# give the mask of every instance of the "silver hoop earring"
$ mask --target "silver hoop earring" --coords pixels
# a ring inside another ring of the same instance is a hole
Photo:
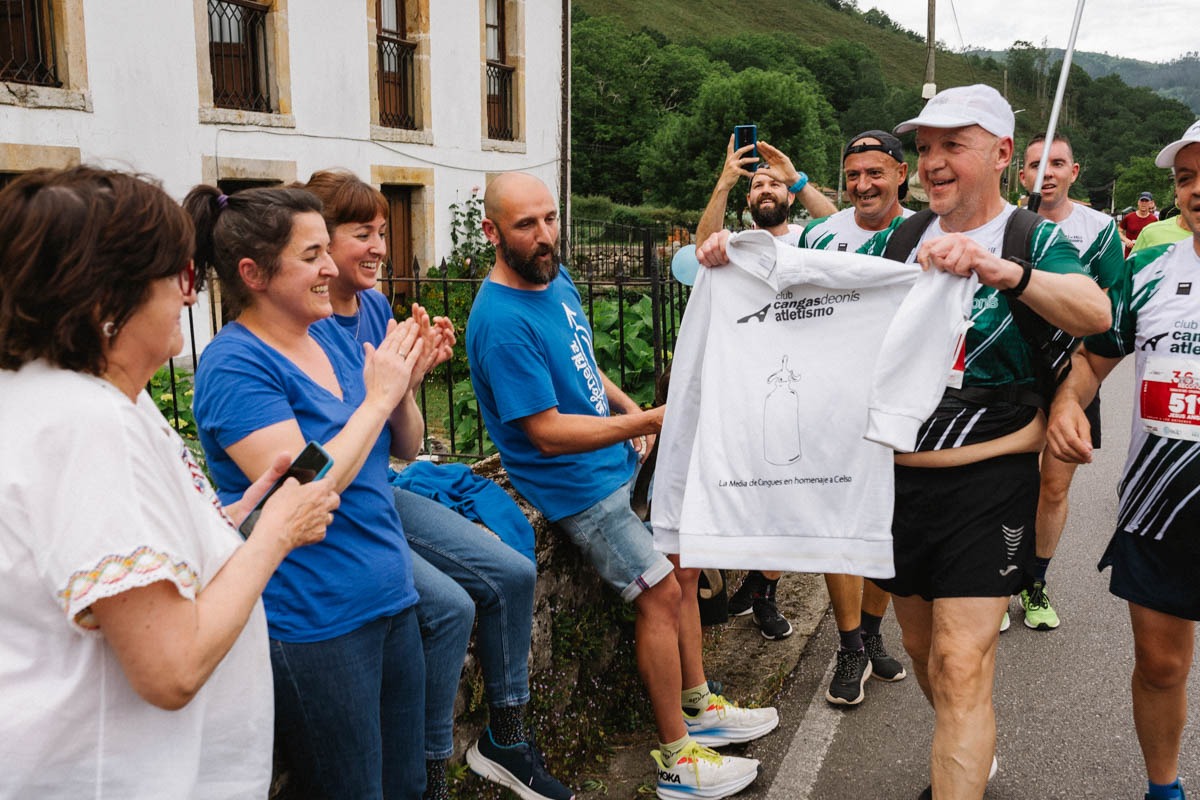
[[[111,339],[117,334],[118,328],[114,321],[109,321],[102,323],[101,330],[105,337]]]

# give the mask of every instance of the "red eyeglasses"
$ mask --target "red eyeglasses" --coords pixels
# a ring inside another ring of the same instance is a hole
[[[178,282],[182,293],[186,296],[192,294],[193,291],[197,289],[197,274],[194,261],[189,260],[185,268],[180,271],[177,276]]]

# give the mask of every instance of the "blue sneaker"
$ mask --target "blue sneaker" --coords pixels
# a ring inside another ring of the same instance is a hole
[[[466,760],[471,770],[485,779],[507,788],[523,800],[574,800],[574,793],[546,771],[543,757],[534,744],[532,739],[510,746],[496,745],[489,727],[466,753]]]

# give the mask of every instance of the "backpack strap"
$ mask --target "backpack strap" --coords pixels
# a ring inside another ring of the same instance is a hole
[[[1031,352],[1040,407],[1047,411],[1057,389],[1070,371],[1072,353],[1079,342],[1049,323],[1018,298],[1006,296],[1010,312]],[[1001,254],[1001,258],[1031,262],[1033,233],[1043,219],[1039,214],[1019,207],[1011,215],[1006,225]]]
[[[933,220],[936,214],[929,209],[923,209],[904,220],[897,226],[890,236],[882,257],[895,261],[906,262],[920,240],[922,235]]]

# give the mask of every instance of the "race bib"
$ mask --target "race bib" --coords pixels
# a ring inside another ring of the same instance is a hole
[[[1145,431],[1158,436],[1189,441],[1200,441],[1200,360],[1159,356],[1150,358],[1147,363],[1141,387],[1140,399],[1141,421]]]

